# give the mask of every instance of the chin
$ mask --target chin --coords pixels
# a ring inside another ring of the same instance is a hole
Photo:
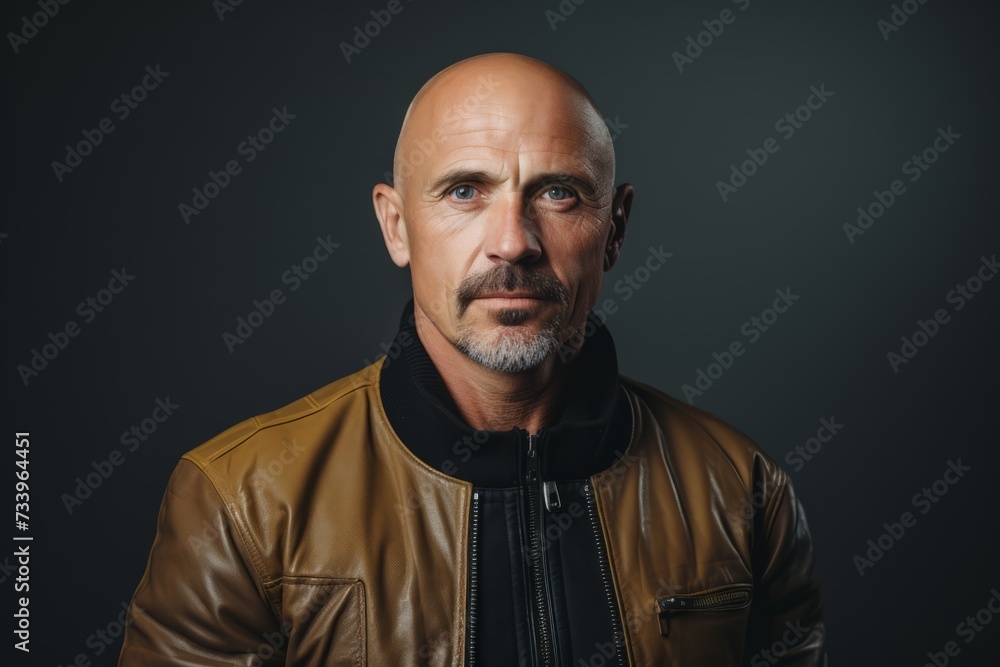
[[[494,320],[496,325],[502,327],[519,327],[530,324],[534,314],[530,311],[525,309],[500,309],[491,314],[491,319]]]
[[[483,366],[495,371],[512,373],[529,371],[540,365],[559,348],[558,338],[552,329],[544,329],[539,332],[524,331],[524,326],[512,331],[510,327],[502,327],[483,332],[478,332],[467,329],[461,331],[455,343],[455,347],[469,358]]]

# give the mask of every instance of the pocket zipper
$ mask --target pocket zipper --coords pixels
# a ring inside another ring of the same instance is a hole
[[[656,599],[661,635],[669,637],[669,617],[671,613],[696,611],[707,612],[718,612],[742,609],[747,607],[751,603],[753,586],[749,584],[733,584],[693,594],[680,594],[660,597]]]

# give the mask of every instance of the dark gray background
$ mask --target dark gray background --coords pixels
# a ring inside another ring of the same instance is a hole
[[[694,403],[741,427],[778,460],[816,434],[821,418],[834,418],[845,427],[792,478],[808,512],[825,589],[831,656],[842,665],[920,665],[949,640],[961,645],[953,665],[990,665],[1000,649],[1000,618],[965,644],[955,625],[982,608],[1000,580],[995,488],[999,281],[990,282],[957,313],[944,296],[1000,249],[996,226],[995,15],[987,3],[928,1],[885,41],[876,23],[891,16],[891,2],[752,1],[745,11],[727,0],[668,4],[587,0],[553,30],[545,13],[560,2],[481,4],[403,0],[405,9],[348,64],[338,47],[386,3],[241,3],[220,20],[210,1],[179,3],[69,3],[17,52],[4,45],[7,208],[0,243],[5,306],[6,431],[31,431],[32,653],[15,664],[68,664],[82,652],[96,665],[114,665],[120,639],[98,656],[92,634],[113,622],[142,575],[165,482],[180,455],[240,420],[279,407],[372,361],[394,336],[409,277],[389,262],[370,204],[370,189],[390,169],[395,136],[409,100],[427,77],[462,57],[498,50],[522,52],[560,66],[582,81],[617,127],[618,180],[634,182],[637,193],[621,262],[606,276],[605,296],[619,300],[609,325],[617,341],[622,372],[676,395],[740,334],[742,324],[772,304],[775,289],[788,287],[801,298]],[[236,146],[284,106],[298,117],[187,226],[176,208],[236,154]],[[851,558],[913,506],[910,499],[958,458],[972,469],[861,578]],[[69,320],[82,321],[75,308],[123,266],[137,278],[26,386],[15,370]],[[119,434],[149,416],[158,397],[182,406],[70,515],[60,498],[120,446]],[[274,288],[284,288],[289,300],[231,355],[221,336]],[[948,308],[952,320],[896,374],[885,357],[938,308]],[[725,203],[714,185],[770,135],[782,147]],[[865,234],[849,244],[842,226],[898,177],[908,189]],[[105,116],[117,127],[60,184],[50,165]],[[901,165],[949,126],[962,137],[915,183],[901,175]],[[728,7],[737,17],[681,74],[670,56]],[[294,293],[280,277],[327,235],[342,246]],[[834,94],[791,139],[781,138],[773,124],[822,84]],[[123,121],[108,106],[158,63],[170,75]],[[660,245],[674,256],[626,301],[612,287]],[[34,2],[19,0],[4,7],[3,31],[20,31],[22,17],[40,11]],[[0,571],[5,610],[15,605],[9,566]],[[14,453],[3,459],[12,506]]]

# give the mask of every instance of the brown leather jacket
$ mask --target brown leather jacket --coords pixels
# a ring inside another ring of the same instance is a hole
[[[462,665],[465,659],[471,483],[442,473],[415,457],[390,426],[378,387],[384,358],[281,409],[246,420],[184,455],[171,476],[159,513],[158,530],[145,573],[133,597],[119,665],[123,667],[182,665]],[[618,376],[632,411],[632,437],[624,459],[590,479],[608,559],[629,664],[693,666],[825,666],[824,628],[807,524],[786,474],[745,435],[708,414],[638,382]]]

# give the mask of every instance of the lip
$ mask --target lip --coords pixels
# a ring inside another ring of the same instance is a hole
[[[477,299],[490,299],[513,300],[522,300],[526,299],[531,300],[543,300],[538,295],[522,292],[503,292],[501,293],[494,293],[486,294],[475,297]]]

